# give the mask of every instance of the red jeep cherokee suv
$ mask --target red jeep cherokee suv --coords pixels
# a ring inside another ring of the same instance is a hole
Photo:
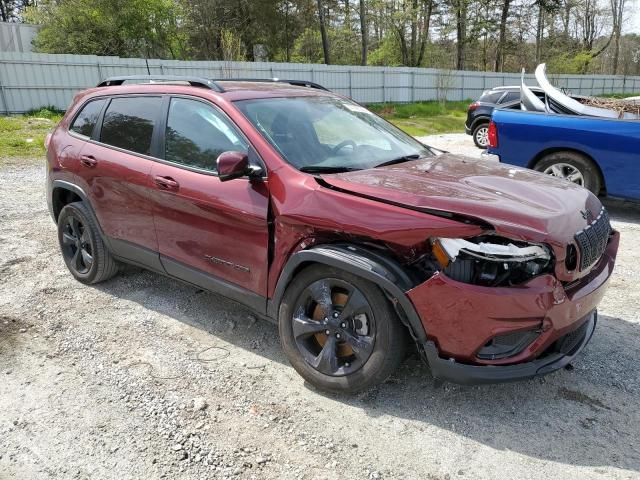
[[[430,149],[352,101],[307,81],[212,80],[187,77],[116,77],[77,95],[60,124],[48,139],[48,202],[65,262],[75,279],[91,285],[116,275],[120,261],[135,264],[234,299],[278,324],[283,348],[293,367],[309,382],[325,390],[354,392],[384,380],[402,361],[411,338],[436,378],[461,383],[489,383],[527,378],[557,370],[571,362],[592,337],[597,317],[596,311],[614,266],[619,240],[600,201],[587,190],[543,174],[506,165],[471,160]]]

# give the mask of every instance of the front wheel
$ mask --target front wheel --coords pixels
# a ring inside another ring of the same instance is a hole
[[[475,145],[479,148],[483,149],[487,149],[489,145],[488,133],[489,125],[488,123],[482,123],[475,127],[472,134]]]
[[[279,330],[283,349],[295,370],[306,380],[320,389],[328,391],[352,393],[382,382],[397,369],[404,357],[406,343],[406,330],[400,323],[394,310],[384,294],[375,284],[342,270],[322,265],[312,265],[297,275],[285,293],[279,312]]]
[[[596,195],[600,193],[602,186],[602,182],[599,171],[593,162],[588,158],[576,152],[566,151],[559,151],[547,155],[540,160],[535,166],[535,170],[557,177],[576,184],[586,188]]]

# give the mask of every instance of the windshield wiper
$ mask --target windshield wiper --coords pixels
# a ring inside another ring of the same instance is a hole
[[[400,157],[387,161],[386,161],[374,166],[373,168],[375,168],[387,166],[401,163],[413,160],[417,160],[423,156],[420,154],[410,154],[412,155],[408,155]]]
[[[298,169],[302,172],[309,173],[341,173],[354,171],[361,170],[357,168],[339,166],[333,166],[313,165],[305,166]]]

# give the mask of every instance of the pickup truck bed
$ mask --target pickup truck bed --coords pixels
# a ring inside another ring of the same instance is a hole
[[[492,117],[497,137],[487,150],[489,154],[497,155],[501,162],[548,172],[559,172],[561,168],[577,168],[583,176],[584,185],[595,193],[630,199],[640,200],[640,121],[541,113],[512,110],[495,110]]]

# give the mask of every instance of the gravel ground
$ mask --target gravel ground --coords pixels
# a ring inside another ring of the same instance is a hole
[[[481,157],[482,150],[476,147],[471,136],[463,133],[452,133],[448,134],[442,134],[419,137],[417,137],[421,142],[439,149],[478,159]]]
[[[76,283],[66,270],[57,247],[55,229],[46,210],[42,166],[3,168],[0,192],[0,479],[203,479],[207,478],[270,479],[343,479],[404,478],[433,480],[470,479],[549,479],[640,478],[640,358],[638,354],[640,326],[640,206],[608,202],[614,226],[623,232],[617,269],[601,308],[597,332],[572,371],[564,370],[547,377],[514,384],[477,387],[435,385],[426,367],[413,355],[387,383],[356,396],[325,395],[306,384],[288,364],[280,348],[275,326],[255,319],[250,311],[228,300],[136,268],[126,268],[119,277],[93,288]]]

